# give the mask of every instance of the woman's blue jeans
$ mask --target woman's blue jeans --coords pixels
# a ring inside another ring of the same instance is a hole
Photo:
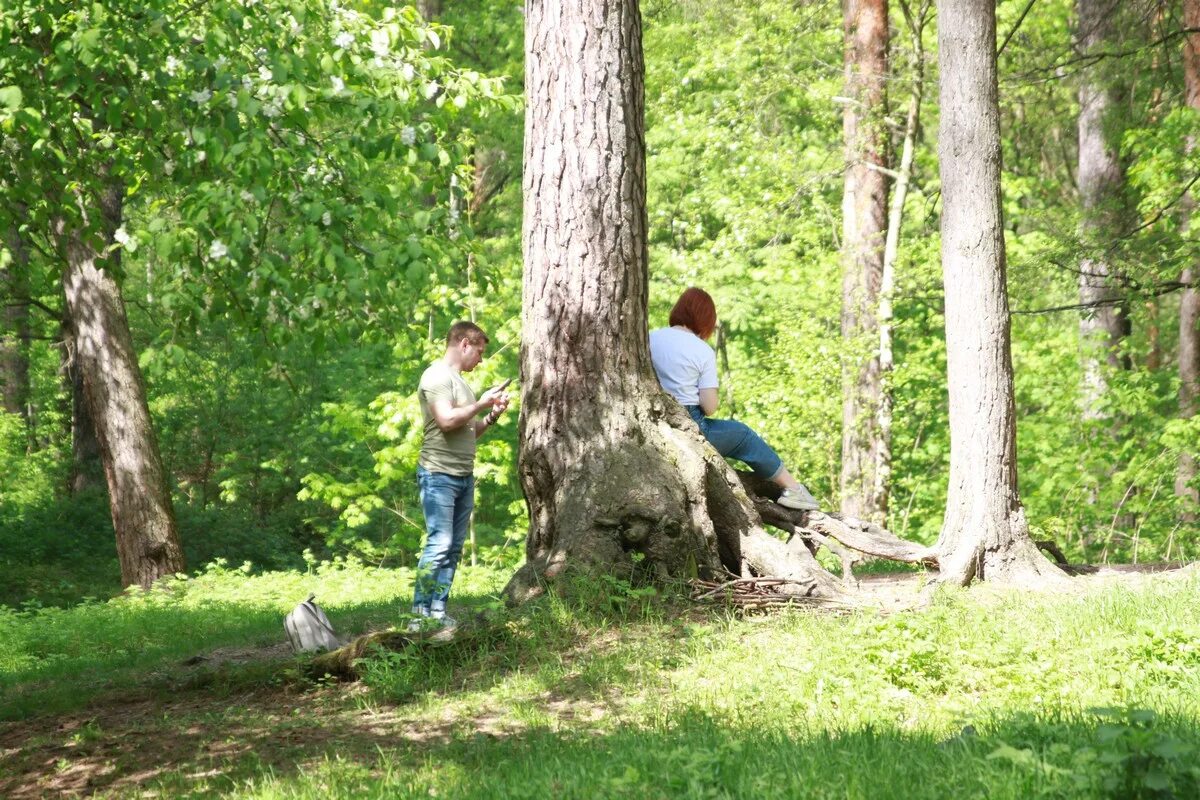
[[[698,406],[685,406],[686,410],[698,425],[703,436],[722,456],[741,461],[751,467],[758,476],[769,479],[774,477],[783,465],[781,458],[759,435],[745,424],[735,420],[707,418]]]
[[[474,503],[474,475],[459,476],[429,471],[418,465],[417,476],[421,502],[426,522],[427,539],[417,567],[414,592],[413,613],[423,616],[444,617],[450,589],[468,532],[469,522]]]

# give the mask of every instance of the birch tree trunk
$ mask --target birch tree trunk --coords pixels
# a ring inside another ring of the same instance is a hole
[[[1106,70],[1110,62],[1100,61],[1082,71],[1079,91],[1078,146],[1078,183],[1082,208],[1082,235],[1086,245],[1095,251],[1106,246],[1121,228],[1127,213],[1124,200],[1124,172],[1119,159],[1120,127],[1119,94]],[[1084,369],[1083,411],[1086,419],[1102,419],[1105,415],[1101,407],[1108,391],[1105,369],[1129,368],[1128,360],[1119,355],[1121,344],[1131,331],[1127,305],[1113,283],[1113,269],[1103,254],[1081,259],[1078,279],[1080,304],[1103,304],[1086,310],[1080,324]],[[1112,0],[1077,0],[1079,48],[1085,53],[1111,46],[1114,32],[1114,17],[1120,6]]]
[[[1190,419],[1200,412],[1200,290],[1196,287],[1200,279],[1200,270],[1193,266],[1183,271],[1180,281],[1188,286],[1183,290],[1180,301],[1178,364],[1180,378],[1179,413],[1181,418]],[[1200,516],[1200,489],[1196,486],[1199,452],[1194,448],[1180,453],[1176,474],[1175,493],[1185,504],[1181,517],[1183,522],[1194,523]],[[1188,33],[1184,46],[1184,64],[1186,99],[1189,106],[1200,112],[1200,33]],[[1184,27],[1193,30],[1200,29],[1200,0],[1184,0]]]
[[[129,329],[123,300],[114,273],[119,267],[119,250],[110,250],[112,235],[120,224],[122,200],[121,187],[110,184],[102,190],[98,208],[89,208],[85,196],[78,198],[82,220],[58,220],[55,225],[56,240],[64,257],[63,280],[67,312],[75,338],[74,362],[83,379],[84,391],[99,444],[108,490],[123,584],[147,587],[159,578],[183,571],[184,561],[166,478],[148,409],[146,394]]]
[[[891,377],[894,367],[892,331],[895,267],[898,260],[904,209],[911,177],[925,86],[925,53],[923,43],[923,32],[932,0],[920,0],[915,17],[906,1],[899,0],[911,36],[913,51],[912,86],[909,96],[899,167],[896,171],[887,225],[879,298],[879,356],[881,391],[877,416],[880,447],[876,464],[876,495],[888,499],[891,473],[891,438],[893,423],[893,397],[891,387]]]
[[[849,355],[843,369],[843,401],[841,487],[841,509],[844,514],[883,523],[887,509],[887,483],[879,480],[879,473],[890,461],[890,445],[880,428],[880,409],[883,399],[878,316],[887,223],[887,131],[885,127],[888,35],[888,9],[886,0],[843,0],[845,51],[845,100],[843,118],[846,165],[843,202],[843,266],[841,328]]]
[[[706,443],[680,406],[660,389],[649,360],[647,328],[647,245],[641,21],[637,0],[526,0],[526,94],[523,249],[525,258],[521,360],[522,396],[519,472],[530,515],[525,562],[505,591],[510,601],[519,602],[535,595],[570,568],[630,575],[636,568],[658,577],[767,574],[796,579],[798,591],[811,596],[837,596],[837,583],[807,552],[799,553],[763,531],[759,517],[733,472]]]
[[[940,77],[939,163],[942,182],[942,238],[951,450],[946,515],[937,546],[942,581],[965,584],[976,578],[1035,584],[1062,573],[1041,556],[1031,539],[1017,489],[1014,398],[1001,200],[1001,161],[995,35],[995,6],[991,0],[939,0],[937,4]]]

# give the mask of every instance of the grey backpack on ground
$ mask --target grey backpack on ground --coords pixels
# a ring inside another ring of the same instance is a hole
[[[310,595],[308,599],[300,604],[286,616],[284,626],[294,652],[314,652],[320,650],[335,650],[341,645],[325,613],[313,601],[316,595]]]

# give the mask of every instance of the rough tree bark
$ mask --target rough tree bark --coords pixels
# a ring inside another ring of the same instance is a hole
[[[148,409],[146,394],[133,345],[123,301],[114,273],[119,269],[119,249],[111,249],[112,235],[120,224],[122,209],[122,187],[109,183],[92,206],[88,197],[78,196],[80,219],[55,221],[55,239],[64,258],[63,279],[67,311],[75,339],[74,362],[83,379],[84,391],[99,443],[109,495],[123,585],[149,586],[158,579],[184,570],[184,561],[166,478]]]
[[[1108,71],[1111,62],[1102,60],[1082,71],[1079,90],[1078,147],[1078,182],[1082,211],[1081,233],[1087,246],[1094,250],[1104,247],[1121,228],[1128,213],[1124,199],[1125,175],[1119,158],[1120,128],[1120,93]],[[1084,371],[1083,413],[1086,419],[1103,419],[1105,415],[1101,407],[1108,390],[1105,369],[1129,369],[1130,363],[1120,355],[1121,342],[1130,334],[1130,320],[1127,306],[1115,286],[1112,266],[1102,254],[1081,259],[1078,280],[1080,303],[1086,306],[1080,324]],[[1118,4],[1115,0],[1077,0],[1079,48],[1083,53],[1112,47]]]
[[[850,356],[843,369],[842,461],[840,479],[842,512],[883,523],[887,509],[887,484],[877,476],[890,460],[890,445],[879,426],[883,391],[880,355],[876,348],[879,335],[879,303],[883,269],[887,208],[888,134],[885,123],[887,96],[888,8],[886,0],[843,0],[844,26],[845,95],[843,119],[846,166],[844,183],[841,329]]]
[[[82,373],[75,359],[76,344],[71,319],[65,315],[61,322],[63,343],[60,374],[69,395],[70,429],[72,441],[72,461],[68,481],[68,492],[73,496],[104,486],[104,475],[100,447],[86,399]]]
[[[29,355],[32,332],[30,320],[29,249],[16,223],[10,225],[4,243],[11,259],[7,265],[0,268],[0,372],[0,394],[5,412],[19,415],[29,424],[30,377]]]
[[[589,571],[632,571],[637,563],[657,578],[760,574],[792,579],[798,593],[833,598],[842,593],[835,579],[806,552],[797,552],[765,532],[752,504],[733,472],[707,444],[681,408],[659,388],[649,360],[647,329],[647,255],[641,23],[637,0],[527,0],[523,332],[521,353],[522,397],[519,471],[530,514],[525,563],[505,590],[510,601],[519,602],[535,595],[572,565]]]
[[[1001,163],[995,32],[995,6],[992,0],[937,0],[940,83],[939,163],[942,182],[942,237],[951,450],[947,510],[937,546],[942,581],[965,584],[975,578],[1021,583],[1038,583],[1063,573],[1043,558],[1030,538],[1017,488],[1013,382],[1000,183]]]
[[[1188,286],[1183,290],[1180,301],[1178,362],[1180,378],[1179,411],[1181,418],[1190,419],[1200,412],[1200,290],[1196,285],[1200,278],[1200,269],[1193,266],[1182,271],[1181,282]],[[1195,485],[1200,455],[1194,450],[1180,453],[1176,474],[1175,493],[1186,504],[1181,516],[1183,522],[1195,522],[1200,516],[1200,489]],[[1187,105],[1200,112],[1200,33],[1188,33],[1184,45],[1184,68]],[[1200,0],[1184,0],[1184,26],[1192,31],[1200,29]],[[1194,201],[1190,213],[1194,213]]]

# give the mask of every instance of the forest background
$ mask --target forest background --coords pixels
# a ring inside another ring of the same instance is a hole
[[[473,318],[492,335],[492,356],[470,378],[477,388],[516,374],[521,298],[522,13],[517,4],[444,2],[428,29],[415,11],[362,2],[341,29],[326,28],[309,3],[264,3],[290,24],[242,27],[258,62],[242,74],[167,37],[152,44],[135,35],[107,51],[157,63],[161,117],[141,141],[144,176],[126,196],[120,233],[121,285],[190,570],[219,558],[252,572],[342,555],[393,566],[412,564],[423,530],[413,475],[422,429],[414,389],[452,320]],[[1198,120],[1185,104],[1178,9],[1150,2],[1112,4],[1118,33],[1107,58],[1082,58],[1074,45],[1073,3],[1011,1],[998,4],[1005,213],[1017,409],[1020,491],[1036,539],[1054,539],[1074,561],[1194,559],[1199,531],[1174,488],[1178,458],[1200,441],[1197,421],[1178,418],[1178,276],[1196,257],[1184,222],[1198,158],[1188,151]],[[715,295],[723,324],[717,341],[724,409],[761,431],[828,507],[838,504],[843,366],[857,354],[841,337],[842,56],[841,8],[830,2],[648,2],[644,3],[651,325],[658,326],[681,288],[699,284]],[[79,404],[61,331],[62,290],[53,248],[10,200],[5,207],[5,272],[28,280],[8,283],[5,324],[29,333],[6,351],[5,367],[25,360],[29,394],[0,423],[0,605],[57,605],[120,591],[109,506],[94,452],[80,438]],[[917,40],[895,14],[889,85],[896,150],[920,49],[926,72],[914,164],[896,265],[890,526],[900,536],[929,543],[936,539],[944,512],[949,454],[939,238],[935,24]],[[1076,129],[1080,80],[1099,78],[1125,87],[1109,130],[1120,144],[1127,215],[1105,229],[1083,226]],[[481,445],[473,560],[514,568],[522,558],[527,515],[516,475],[516,416],[511,414]],[[1080,336],[1079,262],[1091,256],[1111,263],[1131,324],[1115,364],[1101,363],[1103,396],[1088,396],[1089,353]],[[261,137],[293,136],[267,166],[255,166],[253,137],[224,139],[219,115],[236,102],[264,113]],[[418,72],[400,78],[411,87],[367,88],[373,60],[404,47]],[[105,29],[99,6],[77,12],[71,57],[86,67],[89,31]],[[217,2],[191,34],[217,38],[236,15]],[[3,173],[12,199],[41,190],[15,165]],[[11,163],[60,157],[3,140]],[[0,104],[15,115],[23,98],[7,91]]]

